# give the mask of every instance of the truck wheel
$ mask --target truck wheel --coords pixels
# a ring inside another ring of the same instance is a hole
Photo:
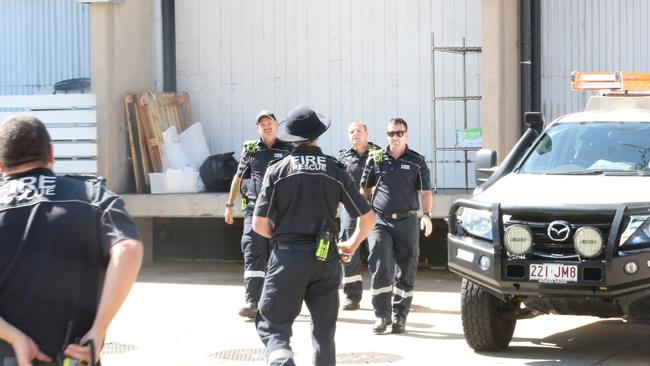
[[[502,301],[495,297],[473,282],[464,278],[462,282],[461,305],[461,312],[462,324],[466,340],[469,346],[476,351],[481,351],[490,352],[503,350],[507,348],[512,338],[516,323],[516,318],[512,315],[514,307],[510,304]]]

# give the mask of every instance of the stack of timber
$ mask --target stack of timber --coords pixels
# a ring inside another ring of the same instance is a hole
[[[149,183],[149,173],[156,172],[162,172],[162,156],[163,140],[162,133],[173,125],[179,134],[195,122],[188,94],[184,93],[157,93],[147,92],[143,94],[128,93],[124,98],[124,102],[132,165],[136,192],[141,193],[148,191]]]

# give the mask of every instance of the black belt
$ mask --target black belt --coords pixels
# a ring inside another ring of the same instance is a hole
[[[17,366],[18,364],[17,359],[13,356],[3,357],[5,356],[0,356],[0,366]],[[57,366],[57,363],[53,362],[42,362],[34,360],[32,363],[33,366]]]
[[[385,213],[381,213],[382,217],[389,218],[394,220],[398,220],[406,218],[417,214],[417,210],[413,210],[411,211],[397,212]]]
[[[315,250],[316,246],[315,244],[276,244],[275,246],[277,250],[296,250],[311,251]]]

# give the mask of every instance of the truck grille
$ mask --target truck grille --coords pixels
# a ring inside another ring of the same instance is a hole
[[[604,242],[607,243],[612,223],[613,217],[597,216],[592,215],[588,216],[583,216],[556,218],[552,220],[547,218],[512,216],[502,222],[504,231],[510,226],[514,224],[526,225],[533,233],[533,252],[525,256],[529,259],[552,259],[576,261],[580,260],[580,256],[576,253],[573,242],[573,237],[575,233],[579,228],[588,226],[598,228],[603,235]],[[547,233],[549,225],[553,222],[558,220],[565,221],[569,224],[570,232],[568,236],[565,240],[558,241],[551,239]],[[604,251],[599,257],[591,259],[598,259],[604,257]]]

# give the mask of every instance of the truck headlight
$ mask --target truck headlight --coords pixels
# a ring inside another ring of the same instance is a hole
[[[461,207],[462,212],[458,219],[463,229],[469,234],[489,240],[493,240],[492,231],[492,216],[490,211],[480,210],[465,207]]]
[[[619,247],[622,250],[629,250],[650,248],[650,215],[630,215],[628,223],[620,238]]]
[[[602,253],[603,243],[604,242],[602,233],[597,228],[585,226],[580,228],[575,232],[573,240],[575,249],[578,254],[583,257],[588,258],[596,257]]]
[[[508,252],[515,255],[523,255],[527,254],[531,251],[533,243],[533,238],[531,230],[525,225],[516,224],[510,226],[505,230],[504,237],[504,245]]]

